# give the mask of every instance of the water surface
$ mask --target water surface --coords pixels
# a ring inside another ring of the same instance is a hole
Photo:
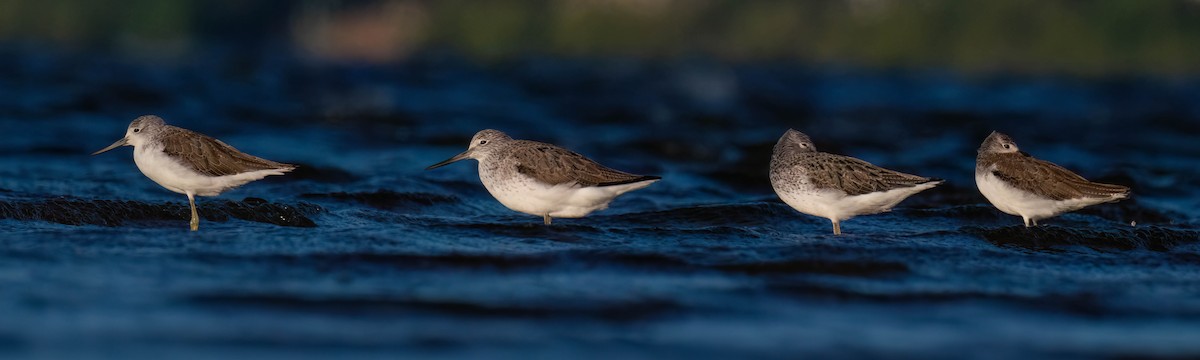
[[[723,64],[700,60],[652,62],[531,58],[486,67],[437,53],[389,66],[317,65],[284,56],[250,59],[217,56],[187,65],[151,65],[111,58],[8,50],[0,53],[0,204],[0,356],[155,358],[185,353],[200,357],[451,356],[496,358],[561,357],[596,358],[862,356],[947,357],[1200,357],[1200,254],[1198,219],[1200,83],[1192,80],[1029,77],[963,77],[932,71],[893,72],[807,68],[789,64]],[[618,169],[663,176],[665,180],[617,199],[609,210],[543,227],[540,218],[508,211],[485,192],[470,161],[427,172],[422,168],[462,151],[473,132],[486,128],[565,146]],[[766,177],[771,145],[789,127],[810,133],[820,150],[850,155],[902,171],[947,179],[947,184],[912,197],[891,212],[842,222],[845,236],[833,237],[827,220],[798,214],[774,197]],[[121,137],[130,119],[148,112],[163,116],[170,123],[215,136],[251,154],[301,165],[300,170],[198,201],[202,231],[187,232],[187,200],[154,184],[137,171],[128,148],[93,157],[86,155]],[[1034,230],[991,207],[975,189],[972,175],[977,144],[993,129],[1011,133],[1024,150],[1097,180],[1130,185],[1134,198],[1042,221]]]

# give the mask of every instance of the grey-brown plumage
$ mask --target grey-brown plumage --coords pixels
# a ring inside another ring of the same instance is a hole
[[[154,137],[164,145],[163,152],[177,160],[182,164],[203,175],[212,176],[225,176],[261,170],[280,169],[293,170],[295,165],[280,163],[264,159],[244,153],[229,145],[217,139],[185,129],[164,124],[165,128]]]
[[[772,163],[773,167],[788,168],[805,177],[811,186],[817,189],[825,189],[838,190],[852,196],[884,191],[913,186],[938,180],[886,169],[856,158],[828,153],[812,152],[814,153],[785,155],[780,157],[780,161]]]
[[[508,152],[505,156],[514,160],[517,172],[531,177],[543,183],[554,185],[573,183],[582,186],[609,186],[626,184],[649,180],[660,179],[660,177],[631,174],[604,166],[575,152],[550,144],[525,140],[514,140],[506,146]]]
[[[1026,226],[1036,225],[1038,220],[1100,203],[1116,201],[1128,197],[1130,188],[1124,186],[1092,182],[1075,173],[1053,163],[1035,158],[1019,149],[1011,137],[994,131],[987,137],[978,150],[975,179],[979,190],[992,204],[1005,213],[1022,216]]]
[[[819,152],[806,134],[790,129],[777,143],[774,150],[771,163],[772,178],[795,183],[816,189],[827,189],[840,191],[852,196],[913,186],[939,180],[900,172],[883,168],[853,157]]]
[[[593,211],[603,209],[616,197],[626,192],[642,188],[660,179],[656,176],[637,175],[609,168],[572,151],[550,144],[525,140],[515,140],[500,131],[488,129],[475,134],[467,150],[451,158],[428,167],[432,169],[465,159],[475,159],[479,161],[479,177],[489,193],[508,208],[524,213],[542,216],[547,225],[553,217],[568,218],[582,217]]]
[[[906,198],[916,193],[941,184],[942,180],[903,173],[883,168],[852,157],[819,152],[808,136],[796,130],[788,130],[778,141],[773,152],[769,175],[773,187],[781,199],[800,212],[830,219],[833,224],[835,234],[840,234],[840,221],[859,215],[870,214],[887,211]]]

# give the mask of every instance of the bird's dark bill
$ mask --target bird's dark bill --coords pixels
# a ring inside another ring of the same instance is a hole
[[[90,155],[95,155],[109,151],[118,147],[123,146],[128,144],[128,139],[123,138],[106,147],[93,153]]]
[[[438,163],[429,166],[425,170],[430,170],[444,166],[467,158],[468,152],[464,152],[448,159]]]

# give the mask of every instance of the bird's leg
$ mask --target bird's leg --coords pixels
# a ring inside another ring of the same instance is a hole
[[[840,224],[840,222],[834,221],[832,223],[833,225],[834,235],[841,235]]]
[[[1031,227],[1031,219],[1027,217],[1023,217],[1024,224],[1027,228]]]
[[[552,221],[552,220],[549,214],[545,214],[543,217],[544,223],[546,225],[551,225]]]
[[[199,220],[195,204],[194,198],[194,194],[190,192],[186,194],[188,198],[191,212],[190,229],[192,231],[198,231]]]
[[[1034,227],[1038,227],[1039,226],[1037,222],[1037,219],[1032,219],[1032,222]]]

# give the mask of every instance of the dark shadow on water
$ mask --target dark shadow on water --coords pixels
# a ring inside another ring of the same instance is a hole
[[[651,299],[615,301],[540,301],[516,303],[491,303],[413,298],[390,298],[386,296],[368,296],[358,297],[342,295],[330,296],[317,296],[273,293],[251,294],[228,291],[217,291],[210,293],[202,293],[183,296],[182,301],[198,306],[227,309],[239,308],[246,309],[266,309],[351,315],[358,314],[372,314],[386,316],[394,314],[418,314],[425,315],[438,314],[482,318],[527,318],[564,320],[584,318],[605,322],[628,322],[652,319],[680,312],[684,307],[671,301]]]
[[[305,267],[323,270],[345,268],[378,266],[399,269],[417,270],[442,269],[510,271],[544,268],[552,265],[557,261],[555,256],[486,254],[471,254],[461,253],[418,255],[414,254],[392,254],[377,252],[351,252],[349,253],[323,253],[288,255],[283,254],[247,255],[216,253],[191,253],[181,256],[186,259],[199,261],[217,266],[250,263]]]
[[[607,216],[609,220],[640,226],[660,225],[666,228],[676,228],[700,226],[726,226],[730,227],[760,225],[782,217],[794,217],[796,212],[780,201],[767,202],[739,203],[688,206],[656,211],[631,213]]]
[[[330,183],[341,184],[353,182],[359,178],[348,171],[339,168],[331,167],[316,166],[302,163],[296,163],[297,168],[287,174],[286,181],[303,180],[309,180],[322,183]],[[265,179],[273,179],[269,177]]]
[[[990,229],[975,227],[965,227],[963,231],[980,236],[992,244],[999,246],[1013,246],[1035,250],[1051,250],[1066,246],[1081,246],[1100,251],[1125,251],[1139,249],[1158,251],[1168,251],[1179,245],[1200,242],[1200,231],[1178,229],[1156,226],[1148,226],[1132,227],[1126,226],[1103,228],[1074,227],[1070,228],[1050,225],[1045,225],[1027,228],[1021,225]]]
[[[556,242],[588,244],[588,239],[597,235],[603,235],[605,231],[594,226],[570,223],[572,219],[563,219],[557,220],[551,225],[545,225],[540,218],[529,216],[527,222],[480,222],[446,223],[440,225],[450,229],[456,229],[456,232],[463,232],[488,237],[505,237],[523,239],[542,239]]]
[[[901,304],[931,304],[982,301],[1030,308],[1055,313],[1063,312],[1086,316],[1097,316],[1112,312],[1101,297],[1090,294],[1072,294],[1022,295],[1004,292],[962,291],[945,290],[937,291],[877,292],[858,290],[812,282],[778,282],[769,286],[770,289],[808,300],[819,299],[842,301],[862,301]]]
[[[16,334],[0,333],[0,356],[6,353],[17,354],[23,353],[28,350],[29,344],[22,338]]]
[[[766,287],[771,290],[804,299],[823,299],[843,301],[852,300],[891,303],[929,303],[952,302],[985,299],[1000,301],[1022,301],[1027,300],[1028,296],[1021,296],[1002,292],[990,293],[975,291],[933,291],[911,292],[891,292],[855,290],[837,286],[809,281],[776,281]]]
[[[436,205],[461,202],[457,197],[450,195],[426,193],[402,193],[389,190],[379,190],[372,192],[359,192],[355,193],[339,192],[319,194],[310,193],[300,195],[301,198],[310,199],[328,199],[337,201],[357,203],[384,210],[422,210],[426,207]]]
[[[902,263],[896,262],[835,261],[812,259],[793,259],[795,260],[755,263],[723,264],[715,266],[716,269],[753,275],[812,274],[823,274],[866,277],[906,274],[909,270],[908,266]]]
[[[221,267],[231,267],[249,264],[260,266],[312,269],[322,273],[336,270],[374,272],[384,269],[395,271],[429,271],[434,272],[448,270],[491,273],[528,272],[536,273],[556,269],[607,268],[636,273],[678,273],[713,272],[765,278],[796,275],[832,275],[848,277],[875,278],[910,274],[908,264],[892,261],[836,260],[818,258],[824,256],[847,256],[836,252],[825,253],[799,252],[795,255],[781,259],[761,261],[748,261],[742,257],[698,252],[675,254],[652,253],[640,248],[595,248],[550,251],[531,254],[463,253],[428,254],[363,252],[296,254],[268,254],[264,255],[192,252],[179,256],[183,259]]]

